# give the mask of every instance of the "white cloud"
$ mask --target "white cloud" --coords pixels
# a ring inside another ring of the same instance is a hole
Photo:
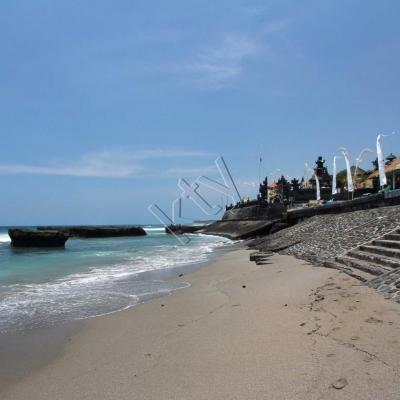
[[[101,165],[93,163],[93,164],[78,163],[75,165],[56,167],[52,167],[16,164],[4,164],[0,165],[0,173],[7,174],[25,174],[48,175],[77,176],[84,177],[129,177],[138,173],[142,169],[138,166],[132,165]]]
[[[205,166],[194,167],[184,168],[170,168],[166,171],[166,175],[173,177],[183,177],[181,178],[190,177],[197,177],[201,175],[208,174],[214,174],[218,173],[218,171],[215,165],[207,165]]]
[[[245,74],[248,62],[255,58],[268,59],[274,56],[274,35],[287,29],[292,22],[288,19],[277,19],[261,23],[257,21],[253,22],[255,27],[244,31],[219,32],[207,42],[199,43],[194,45],[189,41],[194,37],[191,33],[178,30],[161,29],[153,32],[149,31],[138,32],[134,35],[123,39],[114,40],[108,45],[103,45],[107,50],[109,46],[112,52],[111,62],[101,69],[96,68],[97,74],[93,74],[93,68],[90,69],[90,79],[105,79],[111,82],[128,80],[140,76],[140,85],[152,84],[156,83],[158,90],[161,81],[165,86],[178,82],[198,89],[213,90],[235,87],[239,78]],[[165,41],[180,42],[170,54],[162,52],[161,59],[155,61],[154,57],[138,57],[134,45],[138,43],[147,43],[151,46],[158,42],[162,43]],[[248,9],[253,18],[259,13],[265,12],[265,8]]]
[[[275,33],[281,32],[286,30],[294,23],[293,19],[287,18],[283,19],[279,19],[272,21],[271,21],[264,26],[260,31],[260,35],[266,36]]]
[[[238,185],[245,187],[258,188],[259,186],[259,182],[255,180],[248,180],[246,181],[240,181],[239,180]]]
[[[227,33],[223,34],[221,39],[212,45],[202,47],[197,50],[191,59],[178,64],[169,65],[165,66],[164,72],[176,73],[184,82],[188,82],[194,84],[203,89],[219,89],[234,86],[236,81],[245,71],[246,63],[253,58],[267,57],[273,57],[273,52],[271,48],[272,39],[272,35],[285,30],[289,27],[292,21],[288,19],[270,21],[252,33]]]
[[[146,173],[146,169],[140,162],[151,159],[180,158],[200,157],[210,155],[207,152],[187,149],[177,149],[169,148],[163,149],[159,148],[151,149],[144,149],[136,151],[114,148],[84,155],[76,162],[59,166],[59,165],[44,166],[21,164],[0,164],[0,173],[5,174],[25,174],[48,175],[73,176],[80,177],[102,177],[127,178],[140,176]]]
[[[137,159],[162,158],[188,157],[199,157],[208,156],[212,154],[206,151],[198,150],[185,149],[173,148],[156,148],[154,149],[144,149],[132,154],[132,158],[133,157]]]
[[[261,51],[260,47],[246,35],[229,34],[225,34],[223,38],[218,44],[200,49],[194,57],[194,60],[180,65],[181,72],[185,74],[183,78],[190,81],[204,85],[203,86],[216,88],[229,86],[234,78],[236,78],[241,74],[245,60]]]

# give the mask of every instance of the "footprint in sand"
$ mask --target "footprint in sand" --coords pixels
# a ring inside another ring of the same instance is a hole
[[[344,387],[348,385],[348,383],[347,379],[343,378],[341,378],[336,381],[337,382],[332,383],[332,385],[331,386],[336,389],[339,390],[343,389]]]
[[[373,317],[371,317],[365,320],[366,323],[375,323],[375,324],[379,323],[383,323],[383,320],[377,319]]]

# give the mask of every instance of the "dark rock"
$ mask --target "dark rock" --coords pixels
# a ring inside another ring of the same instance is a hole
[[[165,228],[165,232],[169,234],[179,234],[190,233],[194,233],[203,228],[204,226],[183,225],[170,225]]]
[[[15,247],[63,247],[68,239],[68,235],[62,232],[54,231],[49,231],[43,230],[39,231],[31,229],[9,229],[8,233],[11,239],[11,245]]]
[[[234,240],[240,239],[244,239],[260,235],[264,235],[268,234],[271,228],[275,223],[279,222],[279,220],[221,220],[223,221],[218,221],[205,227],[198,231],[198,233],[215,235],[224,236]]]
[[[140,236],[145,236],[146,234],[145,230],[141,227],[133,226],[78,226],[65,227],[49,226],[43,227],[38,227],[38,231],[47,230],[62,232],[70,237],[87,238],[96,238],[117,237]]]

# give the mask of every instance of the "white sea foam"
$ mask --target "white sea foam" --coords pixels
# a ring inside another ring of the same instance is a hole
[[[165,228],[163,227],[144,227],[144,230],[147,232],[152,232],[157,233],[157,232],[161,233],[165,233]]]
[[[11,240],[8,234],[6,233],[0,233],[0,243],[7,243],[11,242]]]
[[[206,261],[215,248],[223,245],[229,241],[225,239],[208,237],[194,242],[187,246],[180,245],[173,241],[156,246],[149,251],[139,250],[128,257],[123,261],[112,265],[93,267],[82,272],[71,274],[51,281],[39,283],[8,285],[5,291],[0,291],[0,331],[21,329],[66,320],[87,318],[96,315],[104,314],[131,307],[150,295],[160,295],[185,286],[185,282],[175,286],[163,281],[141,281],[136,278],[140,273],[177,267]],[[99,256],[108,256],[108,251],[92,253]]]

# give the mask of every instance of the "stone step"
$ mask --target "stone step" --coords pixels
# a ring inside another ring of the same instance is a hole
[[[383,284],[388,285],[392,284],[396,285],[400,277],[399,271],[395,270],[392,270],[392,271],[376,277],[368,282],[368,286],[376,289]]]
[[[342,263],[349,267],[359,270],[363,271],[372,275],[377,276],[381,275],[389,271],[388,270],[388,269],[378,265],[375,265],[367,261],[362,260],[350,257],[347,255],[336,258],[336,262]]]
[[[359,247],[359,251],[360,250],[385,256],[398,259],[400,258],[400,250],[384,247],[377,246],[371,245],[363,245]]]
[[[356,249],[351,251],[347,253],[348,256],[362,260],[364,260],[376,265],[378,265],[388,270],[389,271],[395,268],[400,268],[400,259],[390,258],[386,257],[379,254],[376,254]]]
[[[400,234],[398,233],[391,233],[393,234],[388,234],[384,236],[384,239],[387,240],[393,240],[400,241]]]
[[[372,245],[391,248],[398,249],[400,250],[400,242],[395,240],[392,240],[381,239],[377,240],[372,241]]]
[[[357,279],[362,282],[367,282],[375,278],[376,278],[376,276],[365,272],[360,270],[355,269],[347,266],[344,264],[334,261],[325,261],[323,264],[325,267],[339,270],[356,279]]]

